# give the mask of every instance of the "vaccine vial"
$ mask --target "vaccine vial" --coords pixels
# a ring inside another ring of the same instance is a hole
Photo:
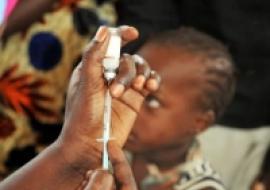
[[[104,78],[109,82],[115,78],[117,70],[119,66],[120,55],[121,47],[121,38],[120,33],[118,28],[109,28],[110,34],[111,35],[110,38],[106,54],[105,53],[105,57],[103,60],[104,74]]]

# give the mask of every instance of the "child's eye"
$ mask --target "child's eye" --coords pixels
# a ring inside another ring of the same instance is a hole
[[[155,96],[151,95],[150,95],[148,96],[147,96],[145,101],[147,106],[150,108],[155,109],[159,108],[161,105],[159,101]]]

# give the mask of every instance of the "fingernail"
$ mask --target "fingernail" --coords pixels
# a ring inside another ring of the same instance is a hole
[[[91,175],[93,174],[93,170],[89,170],[88,172],[87,170],[86,177],[92,176]]]
[[[126,30],[132,28],[128,25],[123,25],[118,28],[121,30]]]
[[[132,26],[127,25],[123,25],[118,28],[122,31],[132,30],[136,32],[138,32],[136,28]]]
[[[124,91],[124,85],[120,84],[115,84],[117,85],[113,85],[111,88],[111,92],[112,96],[116,97],[120,97],[121,95]]]
[[[95,41],[100,42],[104,41],[108,33],[107,34],[108,30],[107,28],[108,27],[103,26],[99,27],[98,31],[97,31],[95,36],[94,39]]]
[[[131,55],[127,54],[128,53],[123,53],[121,57],[121,62],[130,60],[131,59]]]
[[[134,85],[134,86],[137,90],[141,90],[143,87],[146,79],[145,78],[143,75],[139,75],[136,79]]]
[[[131,58],[131,55],[127,53],[123,53],[122,55],[124,59],[128,59]]]
[[[137,63],[139,65],[143,65],[145,61],[140,55],[136,54],[135,54],[133,55],[132,56],[133,60],[134,58],[135,63]]]
[[[149,90],[156,91],[159,87],[158,82],[156,80],[152,79],[150,79],[147,83],[147,87]]]

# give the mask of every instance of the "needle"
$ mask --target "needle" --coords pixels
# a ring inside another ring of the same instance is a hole
[[[111,107],[112,97],[111,97],[109,89],[107,89],[105,96],[104,110],[103,127],[103,154],[102,167],[104,170],[108,170],[109,168],[109,161],[107,145],[110,138],[111,120]]]

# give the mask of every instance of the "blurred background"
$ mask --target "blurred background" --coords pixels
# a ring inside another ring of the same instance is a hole
[[[222,41],[232,54],[237,72],[237,86],[234,99],[223,117],[211,128],[198,137],[204,154],[221,176],[228,189],[238,190],[245,189],[256,189],[251,185],[257,182],[265,184],[263,188],[270,189],[270,157],[269,152],[270,132],[269,128],[270,114],[270,23],[270,1],[234,0],[221,1],[216,0],[103,0],[0,0],[0,34],[1,38],[0,61],[0,178],[2,179],[34,157],[48,145],[54,141],[60,132],[63,120],[65,97],[66,90],[72,69],[79,63],[84,46],[88,43],[99,26],[104,25],[112,26],[125,25],[135,26],[140,32],[139,39],[123,48],[123,52],[134,53],[154,34],[171,29],[176,29],[182,26],[189,26],[206,33]]]

